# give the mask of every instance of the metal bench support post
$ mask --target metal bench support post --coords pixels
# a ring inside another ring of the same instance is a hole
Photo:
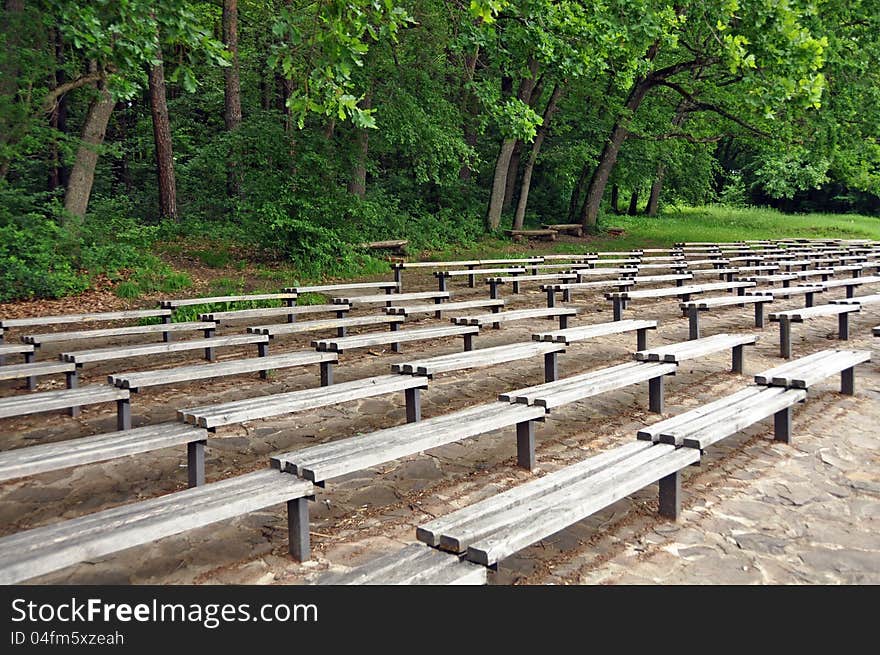
[[[559,318],[559,326],[561,330],[567,329],[568,327],[568,322],[569,316],[567,315],[560,315]],[[551,319],[552,321],[552,316]]]
[[[563,290],[563,302],[572,302],[572,292],[571,288],[567,288]]]
[[[498,290],[499,282],[494,280],[489,280],[490,292],[490,299],[498,299],[499,297]]]
[[[546,291],[547,297],[547,307],[552,308],[556,306],[555,299],[555,292],[553,289],[549,289]]]
[[[401,353],[401,346],[399,342],[394,342],[396,343],[391,344],[393,352],[397,353]],[[394,332],[398,331],[399,327],[399,323],[395,322],[390,324],[390,332]]]
[[[437,276],[438,278],[438,290],[441,292],[445,292],[447,287],[446,288],[446,283],[447,277],[442,273]]]
[[[733,347],[732,352],[732,372],[742,374],[744,365],[744,345],[741,344]]]
[[[792,436],[792,422],[793,408],[790,406],[779,411],[774,414],[774,439],[786,443],[790,443]]]
[[[117,405],[117,430],[126,430],[131,429],[132,425],[131,404],[129,398],[124,398],[116,401]]]
[[[333,366],[334,362],[330,361],[320,362],[320,386],[329,386],[333,384]]]
[[[613,320],[618,321],[622,320],[622,306],[623,300],[619,297],[613,297]]]
[[[187,443],[187,459],[188,485],[190,488],[203,485],[205,484],[205,453],[206,439]]]
[[[681,512],[681,474],[679,470],[664,477],[659,480],[659,512],[661,516],[673,520],[679,520]]]
[[[692,304],[687,307],[689,322],[689,340],[695,340],[700,338],[699,314],[699,310],[696,304]]]
[[[754,302],[755,308],[754,312],[755,318],[755,328],[764,328],[764,302]]]
[[[558,352],[550,352],[544,354],[544,374],[545,382],[552,382],[558,380]]]
[[[780,357],[787,359],[790,359],[792,354],[791,337],[791,324],[790,319],[786,316],[781,316],[779,321],[780,327]]]
[[[662,414],[664,410],[664,376],[662,375],[649,380],[649,407],[650,411],[660,414]]]
[[[647,328],[641,328],[637,330],[637,351],[641,351],[647,349]]]
[[[66,373],[66,385],[68,389],[74,389],[78,388],[78,367],[71,372]],[[78,406],[69,408],[68,413],[71,417],[78,417],[81,412],[81,408]]]
[[[473,340],[474,334],[466,334],[462,336],[464,341],[463,350],[466,351],[473,351]]]
[[[406,417],[407,423],[413,423],[421,420],[421,405],[420,388],[411,388],[405,390]]]
[[[295,560],[302,562],[310,560],[309,510],[307,498],[302,497],[287,501],[289,542],[289,552]]]
[[[842,313],[838,315],[838,340],[849,340],[849,313]]]
[[[215,351],[213,347],[206,347],[204,350],[204,355],[206,360],[211,361],[215,361]],[[212,328],[204,330],[204,336],[206,339],[214,337],[216,331]]]
[[[841,394],[854,395],[855,391],[855,367],[851,367],[841,372]]]
[[[532,420],[521,422],[516,425],[517,435],[517,465],[528,470],[533,470],[536,464],[535,447],[535,422]]]

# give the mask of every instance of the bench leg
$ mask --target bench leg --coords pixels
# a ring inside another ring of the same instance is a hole
[[[215,351],[213,347],[208,347],[204,349],[204,356],[206,360],[211,361],[215,361]],[[204,339],[212,338],[215,334],[215,329],[205,329],[204,332]]]
[[[467,352],[473,350],[473,340],[474,334],[466,334],[462,336],[464,340],[463,350]]]
[[[619,298],[613,298],[613,320],[618,321],[622,320],[622,300]]]
[[[563,302],[572,302],[572,290],[567,288],[563,290]]]
[[[662,414],[664,410],[664,377],[662,375],[649,380],[649,410],[655,413]]]
[[[520,292],[520,283],[518,280],[514,280],[513,283],[513,293],[515,294],[519,294]]]
[[[780,328],[780,357],[787,359],[790,359],[792,355],[791,334],[791,325],[790,321],[786,316],[781,317],[779,322]]]
[[[555,299],[555,291],[551,290],[547,290],[546,295],[547,293],[547,307],[552,308],[556,306]]]
[[[744,345],[737,345],[732,350],[732,372],[741,374],[743,373],[744,357]]]
[[[661,516],[673,520],[679,520],[681,511],[681,474],[679,470],[664,477],[659,480],[659,512]]]
[[[855,290],[855,286],[853,285],[849,285],[845,287],[846,289],[846,298],[852,298],[854,295]]]
[[[308,561],[310,556],[309,511],[307,498],[302,497],[287,501],[289,542],[289,554],[297,561],[301,562]]]
[[[28,390],[34,390],[37,385],[37,380],[36,376],[31,376],[27,378],[27,386]],[[28,352],[24,354],[24,360],[26,364],[33,363],[35,358],[35,352]]]
[[[391,343],[392,351],[396,353],[401,353],[401,346],[399,342]],[[396,332],[399,328],[399,323],[391,323],[389,327],[391,332]]]
[[[132,425],[131,406],[130,399],[126,398],[117,400],[117,430],[126,430],[131,429]]]
[[[441,292],[445,292],[447,289],[446,278],[447,277],[443,275],[439,275],[438,278],[438,290]]]
[[[849,340],[849,313],[838,314],[838,340]]]
[[[489,283],[490,289],[490,299],[499,299],[498,288],[498,283],[490,281]]]
[[[647,350],[647,328],[641,328],[637,330],[637,351]]]
[[[805,295],[805,307],[809,308],[814,306],[814,299],[815,293],[808,293],[806,294]]]
[[[563,330],[568,328],[568,321],[569,317],[566,315],[560,315],[559,318],[559,326],[560,330]]]
[[[66,379],[66,385],[67,389],[77,389],[79,380],[78,375],[78,367],[74,371],[65,373]],[[81,408],[77,406],[68,409],[68,414],[72,417],[78,417],[81,413]]]
[[[475,282],[476,276],[473,274],[469,274],[468,277],[468,287],[471,288],[475,288]]]
[[[421,420],[421,405],[420,388],[411,388],[405,390],[406,417],[407,423],[413,423]]]
[[[841,372],[841,394],[854,395],[855,391],[855,367],[851,367]]]
[[[535,447],[535,425],[533,420],[521,422],[516,425],[517,435],[517,465],[530,471],[534,469],[536,464]]]
[[[166,330],[163,334],[163,342],[171,342],[171,333]],[[162,324],[170,324],[172,321],[172,316],[162,316]]]
[[[206,440],[202,440],[187,443],[187,461],[188,485],[190,488],[203,485],[205,484],[205,452]]]
[[[764,302],[756,302],[755,305],[754,316],[755,314],[755,328],[763,328],[765,324],[764,321]]]
[[[394,268],[394,280],[398,285],[399,290],[402,290],[402,268]]]
[[[695,340],[700,338],[699,315],[699,311],[696,305],[688,305],[689,331],[689,340]]]
[[[268,343],[259,343],[257,345],[258,353],[258,357],[268,357]],[[268,368],[260,371],[260,379],[268,379],[269,372]]]
[[[552,352],[544,354],[544,372],[545,382],[552,382],[558,380],[558,352]]]
[[[287,315],[287,322],[290,323],[295,323],[297,319],[296,318],[296,314],[292,313],[291,313]],[[287,301],[290,302],[292,301]]]
[[[434,313],[434,318],[439,320],[440,319],[441,319],[442,310],[438,308]],[[443,301],[441,298],[435,298],[434,300],[434,304],[437,305],[441,305]]]
[[[334,362],[330,361],[320,363],[320,383],[321,387],[333,385],[333,366]]]
[[[791,443],[792,433],[792,423],[793,407],[790,406],[779,411],[774,414],[774,439],[786,443]]]

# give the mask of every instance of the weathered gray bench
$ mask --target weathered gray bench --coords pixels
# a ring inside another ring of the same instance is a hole
[[[72,323],[126,320],[159,317],[169,323],[172,312],[168,309],[147,309],[145,310],[131,310],[108,312],[86,313],[44,316],[14,319],[0,319],[0,337],[4,330],[15,327],[30,327]]]
[[[23,355],[25,363],[28,363],[33,361],[35,354],[34,346],[29,344],[3,344],[0,340],[0,366],[5,365],[5,357],[8,355]],[[0,335],[2,335],[2,330],[0,330]]]
[[[760,373],[755,376],[756,383],[761,385],[780,386],[805,390],[814,384],[840,372],[841,378],[841,393],[853,396],[855,389],[855,366],[872,360],[870,351],[860,351],[828,349],[793,361]]]
[[[32,344],[38,348],[45,344],[96,339],[110,337],[161,333],[165,342],[169,342],[173,332],[184,332],[203,331],[207,337],[216,329],[216,322],[197,321],[195,322],[185,322],[97,329],[89,330],[22,335],[21,339],[25,343]]]
[[[420,421],[420,403],[419,390],[427,387],[427,379],[390,374],[336,384],[326,387],[313,388],[278,394],[264,395],[253,398],[214,405],[202,406],[178,410],[177,414],[179,420],[213,431],[217,428],[247,421],[283,415],[401,391],[405,391],[407,422]]]
[[[784,298],[790,298],[799,295],[805,295],[805,307],[812,307],[815,303],[815,295],[824,292],[824,288],[816,286],[795,286],[793,287],[746,291],[745,296],[762,296],[769,297],[773,299]]]
[[[637,350],[643,350],[647,348],[647,330],[657,328],[657,321],[651,320],[623,320],[604,323],[580,326],[563,330],[532,334],[532,339],[537,341],[563,343],[567,345],[576,342],[613,334],[636,331],[637,335]]]
[[[391,344],[393,352],[401,352],[400,344],[404,342],[432,340],[448,337],[459,336],[465,338],[464,349],[471,349],[473,336],[479,333],[479,327],[459,326],[437,326],[399,331],[395,328],[400,324],[392,323],[390,332],[380,333],[370,333],[332,339],[316,340],[311,342],[312,347],[320,351],[328,351],[338,353],[353,349]]]
[[[569,318],[576,315],[580,310],[576,308],[540,308],[538,309],[529,309],[500,312],[468,316],[454,317],[450,320],[456,325],[472,325],[481,326],[491,323],[494,329],[500,327],[500,322],[506,322],[539,318],[559,318],[560,329],[565,329]]]
[[[142,389],[169,384],[258,372],[264,380],[269,376],[267,371],[316,364],[320,364],[320,375],[322,387],[333,383],[332,367],[339,359],[334,353],[321,353],[310,351],[302,351],[262,357],[230,360],[216,363],[134,372],[128,372],[108,375],[108,384],[136,392]]]
[[[647,260],[642,259],[638,266],[639,271],[652,270],[673,270],[679,273],[685,271],[688,267],[687,263],[681,260],[665,262],[643,263]]]
[[[119,430],[128,430],[131,426],[131,417],[128,390],[119,389],[109,385],[96,384],[77,388],[28,394],[0,399],[0,418],[6,418],[66,409],[71,416],[77,416],[81,406],[111,402],[117,402],[117,425]]]
[[[269,325],[253,326],[247,328],[247,333],[264,335],[270,338],[284,335],[295,334],[332,329],[336,329],[338,337],[345,337],[348,327],[357,327],[371,325],[392,325],[403,322],[405,318],[401,316],[372,315],[342,318],[342,311],[339,318],[310,321],[304,321],[292,324],[288,323],[273,324]]]
[[[415,300],[425,300],[432,299],[438,303],[449,298],[451,294],[448,292],[440,291],[438,292],[421,292],[378,295],[351,296],[341,297],[332,297],[332,303],[340,305],[347,305],[355,307],[372,304],[383,304],[387,307],[404,302]]]
[[[694,278],[703,277],[716,277],[720,280],[725,281],[733,281],[739,270],[736,268],[722,268],[700,269],[688,268],[687,272],[691,274]]]
[[[487,581],[487,569],[477,564],[462,560],[457,556],[442,552],[419,543],[408,545],[398,551],[391,552],[344,573],[336,572],[324,573],[314,584],[326,585],[485,585]]]
[[[606,293],[606,298],[612,301],[614,320],[621,320],[624,307],[628,301],[640,299],[652,299],[668,297],[678,297],[685,301],[689,301],[691,295],[712,291],[723,290],[736,291],[740,296],[746,288],[756,286],[751,282],[730,281],[695,285],[687,285],[675,287]]]
[[[873,295],[859,296],[854,296],[849,298],[829,300],[829,304],[851,304],[863,306],[868,306],[878,304],[880,304],[880,294],[871,294]]]
[[[576,280],[578,276],[574,273],[557,273],[553,274],[526,275],[519,277],[514,276],[506,277],[490,277],[486,278],[486,283],[490,286],[490,299],[496,299],[500,297],[499,291],[499,287],[509,282],[512,282],[514,294],[520,293],[520,286],[521,282],[530,281],[545,281],[552,280],[561,283],[568,281]]]
[[[732,435],[766,418],[774,416],[774,439],[788,443],[791,441],[791,411],[794,405],[805,400],[806,392],[801,390],[775,389],[757,386],[749,386],[735,393],[692,410],[638,430],[638,439],[703,450],[724,438]]]
[[[308,559],[308,529],[306,520],[304,536],[300,514],[303,508],[307,509],[306,499],[315,493],[313,485],[295,476],[268,469],[113,508],[14,534],[0,539],[0,584],[13,584],[59,570],[76,563],[97,558],[136,546],[287,502],[291,554],[299,560]]]
[[[788,287],[792,281],[800,279],[798,276],[792,273],[785,273],[783,274],[759,275],[746,276],[737,278],[745,281],[754,282],[758,284],[774,284],[781,281],[783,287]]]
[[[183,445],[188,445],[188,479],[190,487],[204,484],[204,456],[203,451],[207,434],[205,430],[177,423],[161,424],[22,448],[0,452],[0,481],[4,481],[89,464],[107,461],[151,451]]]
[[[743,373],[744,353],[744,346],[754,346],[757,339],[756,335],[720,333],[709,337],[686,341],[653,348],[649,350],[642,350],[634,353],[634,358],[638,361],[653,361],[678,363],[731,349],[732,353],[732,372]]]
[[[420,313],[433,313],[436,318],[441,318],[441,313],[445,312],[479,308],[487,308],[493,311],[499,311],[504,306],[505,301],[501,299],[492,298],[467,301],[453,302],[446,302],[430,304],[393,306],[385,308],[385,312],[390,315],[407,316]]]
[[[48,361],[46,362],[30,362],[23,364],[0,366],[0,380],[7,380],[27,378],[27,386],[29,390],[34,390],[37,384],[36,379],[38,376],[64,373],[68,375],[68,388],[70,388],[70,382],[69,375],[75,373],[76,368],[75,364],[64,362]]]
[[[280,300],[290,305],[295,304],[297,297],[297,292],[285,292],[281,293],[255,294],[228,295],[222,296],[197,298],[179,299],[160,300],[160,307],[167,309],[175,309],[186,306],[206,305],[236,302],[242,302],[272,300]]]
[[[463,554],[466,560],[494,568],[505,558],[577,522],[659,480],[660,515],[677,520],[680,514],[680,471],[700,461],[700,451],[693,449],[636,441],[600,454],[489,498],[417,527],[417,538],[427,544],[449,552]]]
[[[544,356],[545,381],[552,381],[558,378],[558,354],[565,351],[565,344],[524,342],[456,353],[407,362],[392,364],[393,372],[425,376],[430,378],[439,373],[457,371],[496,365],[502,363],[526,359],[540,355]]]
[[[458,276],[468,276],[468,285],[471,289],[476,287],[476,275],[493,275],[514,276],[525,273],[527,269],[520,267],[510,267],[508,268],[488,268],[480,269],[470,268],[466,270],[453,270],[435,271],[433,275],[437,278],[440,291],[446,291],[448,278]]]
[[[513,242],[519,242],[525,239],[530,239],[534,238],[555,241],[558,235],[557,230],[547,229],[525,230],[521,229],[517,230],[505,229],[504,233],[512,238]]]
[[[272,466],[320,484],[327,480],[345,475],[444,445],[516,425],[518,465],[530,469],[534,467],[534,421],[544,420],[545,412],[542,408],[493,402],[464,409],[403,426],[394,427],[314,446],[275,456],[271,460]]]
[[[769,321],[780,323],[780,356],[789,360],[792,354],[791,333],[791,323],[802,323],[810,319],[835,315],[838,319],[838,340],[845,340],[849,339],[849,313],[860,311],[861,305],[822,305],[796,310],[789,310],[769,314]]]
[[[664,402],[663,380],[665,375],[676,374],[677,364],[653,362],[629,362],[620,365],[609,367],[535,386],[501,394],[498,399],[510,402],[544,407],[549,411],[557,407],[645,381],[649,381],[649,407],[652,412],[662,413]]]
[[[286,316],[289,323],[295,322],[297,316],[329,312],[339,314],[348,311],[349,307],[333,304],[321,304],[319,305],[306,305],[236,310],[205,313],[199,315],[199,320],[206,321],[227,322],[245,319],[280,316]]]
[[[819,287],[825,290],[835,288],[844,287],[846,291],[846,297],[851,299],[855,294],[855,289],[861,285],[870,284],[875,284],[880,283],[880,276],[860,276],[852,278],[835,280],[830,280],[812,285],[805,285]]]
[[[602,280],[587,282],[577,282],[550,284],[541,286],[541,290],[547,294],[547,306],[551,308],[556,306],[556,293],[563,293],[562,298],[564,302],[572,302],[572,291],[580,290],[597,289],[616,288],[620,291],[624,291],[630,288],[637,283],[630,278],[625,278],[621,279],[616,279]]]
[[[338,284],[318,285],[285,287],[284,291],[290,293],[301,295],[308,293],[315,293],[327,295],[331,295],[341,291],[348,291],[358,289],[383,289],[389,294],[399,291],[401,286],[399,281],[390,282],[384,281],[378,282],[342,283]]]
[[[693,273],[682,273],[680,274],[643,275],[637,275],[628,279],[630,279],[637,284],[648,284],[660,282],[675,282],[677,286],[682,286],[685,280],[689,280],[693,279]]]
[[[689,339],[700,339],[700,313],[721,307],[737,306],[744,307],[748,304],[754,304],[754,313],[755,327],[764,327],[764,304],[773,301],[773,296],[753,295],[745,295],[741,296],[722,296],[689,301],[680,303],[681,310],[689,317]]]
[[[508,265],[522,267],[532,264],[537,264],[541,263],[545,260],[544,256],[527,258],[492,259],[482,260],[439,261],[435,262],[403,262],[392,264],[396,283],[402,283],[402,273],[404,269],[427,268],[437,269],[448,268],[456,268],[465,267],[473,269],[481,266]],[[589,256],[576,256],[577,259],[585,259]],[[553,256],[548,256],[547,260]]]
[[[204,349],[204,358],[212,362],[215,358],[215,348],[248,345],[257,345],[259,354],[263,355],[267,352],[269,337],[260,335],[247,334],[204,338],[199,340],[111,347],[78,351],[62,352],[59,357],[62,361],[75,363],[78,368],[87,363],[101,362],[119,359],[130,359],[152,355],[182,352]]]

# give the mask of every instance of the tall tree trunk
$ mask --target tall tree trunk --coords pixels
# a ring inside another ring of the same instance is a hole
[[[65,210],[75,216],[83,217],[86,212],[93,184],[98,155],[98,149],[103,142],[109,120],[115,105],[103,82],[98,85],[99,95],[91,103],[83,124],[81,140],[69,178],[64,201]]]
[[[581,208],[580,219],[585,231],[594,231],[597,221],[603,195],[611,172],[616,162],[620,149],[628,134],[628,121],[638,108],[652,86],[652,78],[646,78],[638,81],[634,86],[629,95],[625,104],[625,111],[619,115],[613,127],[609,138],[604,145],[599,161],[593,172],[587,192],[586,198]]]
[[[49,117],[50,126],[56,133],[51,140],[49,155],[49,169],[47,185],[49,191],[53,191],[58,188],[66,185],[67,177],[67,171],[61,162],[57,134],[64,134],[66,130],[68,107],[67,95],[65,93],[55,105]],[[51,29],[49,42],[53,49],[57,66],[50,80],[50,88],[54,89],[66,81],[66,75],[63,68],[64,62],[64,53],[62,37],[58,29]]]
[[[227,132],[234,132],[240,125],[242,120],[238,43],[238,0],[224,0],[222,13],[223,41],[231,56],[231,65],[224,69],[225,82],[224,91],[224,119]],[[237,197],[240,193],[240,174],[234,151],[227,161],[227,195],[231,198]]]
[[[611,208],[613,213],[617,215],[621,214],[620,213],[619,204],[619,188],[617,184],[613,184],[611,190]]]
[[[159,200],[159,212],[161,217],[174,220],[178,218],[172,144],[169,118],[167,108],[164,69],[159,53],[160,62],[150,68],[148,77],[150,102],[156,155],[156,164]]]
[[[512,204],[516,190],[516,185],[520,163],[524,147],[522,140],[517,140],[514,147],[508,167],[508,172],[503,203],[503,211],[509,210]]]
[[[0,97],[5,97],[7,103],[13,104],[17,102],[19,72],[20,70],[18,52],[20,45],[22,30],[22,15],[24,11],[24,0],[5,0],[3,10],[0,14],[0,31],[4,35],[5,50],[2,69],[0,69]],[[10,120],[6,120],[0,115],[0,147],[16,140],[15,133],[22,130],[15,125],[17,118],[14,113]],[[4,157],[0,162],[0,180],[4,179],[8,172],[11,161]]]
[[[516,139],[504,139],[501,146],[496,162],[491,193],[486,219],[487,227],[491,230],[497,229],[500,224],[511,160],[516,143]],[[520,101],[528,103],[537,81],[538,62],[532,58],[529,63],[530,77],[522,78],[517,96]]]
[[[587,181],[592,169],[591,165],[585,164],[572,190],[569,205],[567,223],[573,223],[579,221],[579,208],[581,203],[580,199],[584,194],[586,190]]]
[[[632,192],[628,210],[628,215],[633,216],[637,215],[638,211],[637,210],[638,206],[639,190],[635,188]]]
[[[348,185],[348,192],[363,199],[366,192],[366,162],[368,153],[369,137],[368,129],[363,128],[357,129],[356,140],[356,160],[353,167],[351,178]],[[360,104],[362,109],[371,109],[372,92],[367,92]]]
[[[537,132],[529,157],[524,167],[520,191],[513,224],[513,229],[522,229],[528,201],[533,170],[544,140],[549,130],[549,125],[556,110],[563,88],[561,84],[556,84],[543,114],[543,121]]]
[[[661,160],[658,164],[654,180],[652,184],[646,209],[646,215],[653,217],[657,215],[659,207],[659,200],[667,168],[666,164]],[[676,112],[672,120],[672,124],[674,128],[680,127],[686,119],[687,115],[688,104],[686,100],[682,100],[677,107]]]
[[[465,141],[472,149],[476,146],[478,139],[478,134],[476,128],[475,121],[471,120],[476,113],[476,99],[471,91],[465,90],[462,97],[461,104],[461,113],[465,117],[464,130],[464,135]],[[479,53],[479,46],[472,56],[467,54],[464,58],[465,74],[466,83],[469,83],[473,78]],[[460,168],[459,173],[459,179],[464,181],[470,179],[472,174],[469,162],[464,162]]]

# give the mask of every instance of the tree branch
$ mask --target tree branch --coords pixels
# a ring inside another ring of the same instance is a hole
[[[678,84],[664,80],[656,83],[659,85],[665,86],[677,92],[690,102],[691,106],[688,110],[689,112],[702,111],[710,111],[726,118],[755,134],[767,138],[771,138],[774,136],[760,129],[733,115],[725,109],[714,104],[700,101],[692,94]]]
[[[666,134],[656,135],[644,135],[630,132],[627,136],[633,138],[660,141],[674,139],[682,139],[694,144],[709,143],[714,143],[719,141],[729,135],[724,134],[706,137],[695,137],[694,135],[684,132],[671,132]]]
[[[42,104],[42,108],[43,112],[49,114],[53,112],[58,101],[64,94],[90,84],[105,80],[107,73],[104,71],[97,71],[82,76],[64,83],[56,87],[48,92]]]

